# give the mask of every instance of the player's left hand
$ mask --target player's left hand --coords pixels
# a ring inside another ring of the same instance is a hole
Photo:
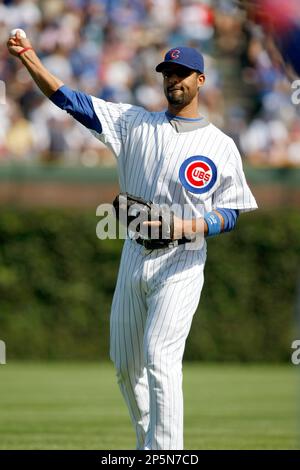
[[[173,221],[174,223],[173,238],[171,239],[176,240],[180,239],[183,237],[183,233],[184,221],[180,218],[174,215]],[[162,225],[160,221],[144,221],[143,223],[144,227],[151,227],[158,228]]]
[[[182,219],[174,215],[174,227],[173,240],[177,240],[182,238],[193,239],[198,235],[204,236],[205,232],[205,222],[203,218],[191,219]],[[161,225],[161,221],[146,221],[142,224],[145,226],[150,226],[159,228]]]

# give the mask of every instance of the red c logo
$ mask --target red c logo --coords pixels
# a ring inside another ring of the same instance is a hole
[[[170,54],[170,55],[172,59],[176,59],[179,58],[180,52],[180,50],[176,49],[174,50],[172,50]]]
[[[187,166],[185,173],[186,179],[190,185],[196,188],[200,188],[208,185],[212,177],[212,172],[210,166],[205,163],[206,162],[196,161]]]
[[[182,164],[179,170],[179,175],[180,181],[184,188],[193,193],[198,194],[203,194],[209,191],[213,187],[217,180],[218,171],[216,166],[214,162],[208,157],[201,155],[196,155],[186,159]]]

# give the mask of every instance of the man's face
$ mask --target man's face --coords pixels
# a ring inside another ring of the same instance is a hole
[[[183,66],[174,64],[167,65],[162,72],[164,83],[164,93],[169,103],[174,107],[179,107],[181,108],[187,105],[197,96],[199,87],[203,85],[204,81],[204,75]]]

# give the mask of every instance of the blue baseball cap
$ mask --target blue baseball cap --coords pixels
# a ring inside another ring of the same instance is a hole
[[[164,61],[157,65],[156,70],[158,72],[162,72],[166,65],[172,63],[184,66],[188,68],[199,72],[204,74],[204,60],[202,54],[195,49],[191,47],[184,46],[180,46],[171,49],[165,54]]]

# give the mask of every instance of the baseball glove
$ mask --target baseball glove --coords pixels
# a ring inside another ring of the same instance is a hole
[[[143,245],[148,249],[152,249],[163,248],[169,245],[173,241],[174,229],[174,215],[167,205],[159,205],[127,193],[120,193],[113,202],[117,219],[127,227],[129,237],[134,239],[139,243]],[[160,222],[154,227],[143,223],[149,221]]]

